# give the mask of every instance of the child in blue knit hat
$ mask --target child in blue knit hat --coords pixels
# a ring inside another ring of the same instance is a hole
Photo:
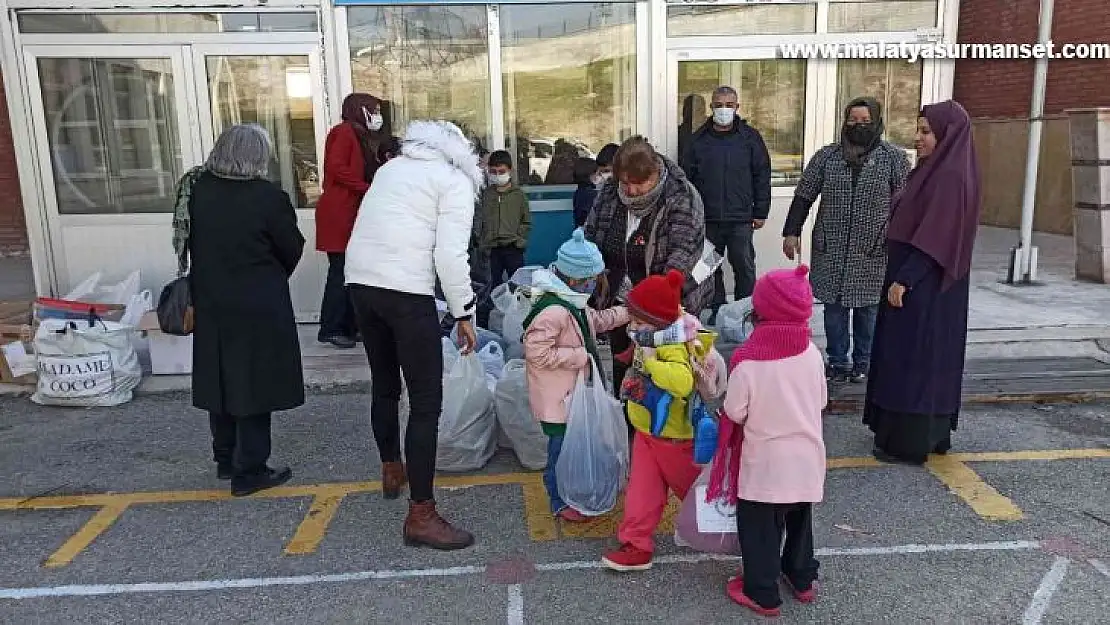
[[[591,358],[598,360],[596,333],[612,331],[629,323],[628,311],[622,306],[599,311],[589,308],[588,303],[592,295],[598,294],[597,301],[604,301],[607,289],[604,260],[596,245],[586,240],[580,227],[558,250],[557,259],[549,270],[537,270],[532,277],[532,308],[525,320],[523,337],[530,407],[548,438],[548,457],[544,477],[552,512],[565,522],[580,522],[586,520],[585,516],[567,505],[559,495],[555,467],[563,445],[569,399],[580,374],[591,375]]]

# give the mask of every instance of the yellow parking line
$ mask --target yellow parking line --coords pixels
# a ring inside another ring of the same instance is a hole
[[[1110,458],[1110,449],[1102,448],[1092,448],[1088,449],[1036,450],[1027,450],[1004,452],[985,452],[951,453],[949,457],[966,462],[995,462],[1018,461],[1047,461],[1071,459],[1085,459]]]
[[[303,555],[313,553],[317,549],[347,492],[339,489],[327,489],[316,496],[296,532],[284,549],[285,555]]]
[[[45,561],[44,567],[55,568],[66,566],[80,553],[113,524],[127,508],[129,504],[117,502],[100,508],[89,520],[56,551]]]
[[[931,456],[926,465],[927,469],[954,493],[966,502],[977,514],[987,520],[1002,521],[1012,521],[1024,519],[1022,511],[1008,498],[1004,496],[988,484],[966,464],[954,456]]]
[[[555,518],[551,513],[546,490],[541,480],[535,479],[522,485],[525,521],[532,541],[551,541],[560,538]]]

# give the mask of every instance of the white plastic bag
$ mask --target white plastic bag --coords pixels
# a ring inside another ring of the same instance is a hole
[[[724,261],[724,257],[717,253],[712,243],[708,239],[704,242],[702,254],[691,272],[691,276],[696,284],[700,284],[709,278],[720,268]]]
[[[71,290],[63,299],[82,302],[121,305],[127,306],[133,298],[140,295],[141,271],[135,270],[122,281],[115,284],[100,284],[102,273],[96,272]]]
[[[539,265],[529,265],[516,270],[509,279],[509,283],[511,288],[515,289],[519,287],[532,287],[532,279],[534,272],[544,268]]]
[[[118,323],[107,321],[86,322],[47,319],[42,321],[35,336],[34,345],[38,360],[38,378],[36,391],[31,398],[33,402],[43,405],[84,407],[113,406],[125,403],[132,399],[134,389],[141,383],[142,371],[132,340],[134,329]]]
[[[493,394],[488,385],[482,363],[476,352],[459,357],[443,379],[443,404],[439,427],[437,462],[436,466],[438,470],[453,472],[477,470],[485,466],[496,452],[496,419],[493,407]]]
[[[502,334],[508,346],[506,350],[511,350],[514,345],[520,345],[524,331],[524,322],[532,307],[532,303],[528,296],[528,288],[520,288],[513,296],[513,301],[504,312]]]
[[[478,352],[479,359],[481,360],[490,391],[494,392],[497,382],[501,378],[505,363],[504,353],[500,346],[497,342],[490,342]]]
[[[460,356],[460,351],[452,339],[444,336],[441,340],[441,347],[443,363],[443,371],[444,375],[453,369]]]
[[[748,318],[753,309],[750,297],[722,306],[717,313],[716,326],[721,338],[727,342],[741,344],[745,342],[754,328]]]
[[[597,363],[591,357],[592,377],[588,383],[581,374],[570,399],[567,428],[562,449],[555,468],[560,495],[568,505],[586,516],[598,516],[608,512],[614,508],[627,480],[629,467],[629,438],[621,404],[606,388]]]
[[[521,465],[532,470],[545,469],[547,462],[547,438],[533,414],[529,401],[525,362],[519,359],[509,361],[505,366],[494,393],[496,417],[500,428],[505,434]]]
[[[121,324],[133,327],[138,327],[143,316],[148,312],[154,310],[153,296],[151,290],[145,290],[132,296],[126,304],[125,311],[120,320]]]

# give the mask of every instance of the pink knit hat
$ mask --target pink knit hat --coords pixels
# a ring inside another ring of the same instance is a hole
[[[766,274],[757,281],[752,298],[753,308],[760,322],[796,324],[808,324],[813,308],[813,292],[808,278],[809,268],[805,265],[800,265],[795,269],[786,269],[773,271]]]

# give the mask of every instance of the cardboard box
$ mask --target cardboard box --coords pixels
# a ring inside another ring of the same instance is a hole
[[[37,362],[34,355],[33,342],[35,327],[33,320],[33,300],[0,301],[0,383],[21,384],[35,384],[37,380]]]
[[[155,312],[148,312],[143,317],[138,328],[144,332],[148,340],[151,362],[151,374],[156,375],[188,375],[192,373],[192,362],[193,336],[178,336],[166,334],[161,331]]]

